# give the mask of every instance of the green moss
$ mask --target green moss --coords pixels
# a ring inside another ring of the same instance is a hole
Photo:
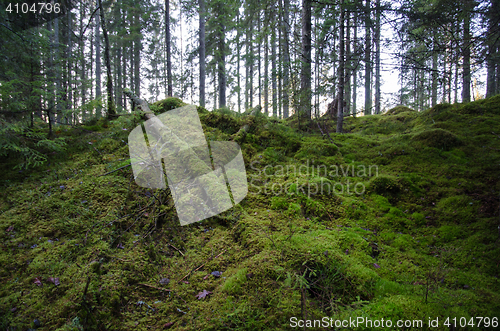
[[[410,112],[415,112],[417,111],[413,109],[402,105],[399,105],[387,111],[384,115],[397,115],[401,113]]]
[[[370,181],[368,186],[368,190],[369,190],[383,196],[388,197],[394,197],[399,194],[401,190],[401,186],[398,181],[394,176],[380,175],[381,176],[373,177]]]
[[[424,131],[413,136],[413,140],[426,145],[426,146],[433,147],[446,150],[449,150],[454,147],[461,146],[462,142],[456,135],[446,130],[440,129],[433,129],[431,130]]]
[[[173,97],[168,97],[168,98],[158,101],[154,103],[150,106],[150,109],[157,115],[186,105],[181,99]]]

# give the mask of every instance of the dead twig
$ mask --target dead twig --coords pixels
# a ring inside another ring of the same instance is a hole
[[[169,289],[165,289],[161,288],[146,284],[140,283],[137,284],[140,285],[151,288],[162,291],[170,292],[174,292],[173,291]]]
[[[191,274],[196,271],[197,271],[203,267],[209,261],[213,259],[211,258],[209,258],[206,262],[195,269],[191,271],[181,279],[178,281],[179,283],[189,276]],[[213,258],[215,259],[222,255],[226,250],[226,249],[220,253],[216,256]]]
[[[168,244],[168,245],[176,250],[183,256],[185,255],[181,252],[183,251],[181,251],[174,246],[170,244]]]

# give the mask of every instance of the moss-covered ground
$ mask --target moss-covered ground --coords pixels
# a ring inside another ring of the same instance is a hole
[[[298,132],[284,122],[260,116],[237,116],[228,110],[209,112],[198,108],[207,140],[237,140],[243,150],[250,192],[240,204],[222,214],[200,222],[181,227],[168,189],[152,190],[136,186],[128,161],[127,135],[140,121],[136,116],[122,116],[116,121],[94,121],[76,128],[56,127],[56,135],[67,140],[67,152],[49,155],[50,164],[31,170],[12,170],[17,161],[13,158],[2,160],[0,207],[0,330],[164,330],[292,330],[290,319],[350,319],[392,320],[394,330],[450,330],[443,322],[456,316],[457,330],[495,329],[493,317],[500,318],[500,224],[499,207],[500,185],[500,96],[463,105],[440,105],[420,113],[401,106],[383,115],[345,119],[345,134],[330,133],[333,143],[318,132]],[[397,320],[422,320],[422,325],[395,327]],[[364,324],[354,327],[350,323],[345,329],[355,330],[376,329]],[[235,135],[243,124],[250,124],[248,135]],[[428,319],[439,319],[439,327],[429,328]],[[478,327],[479,317],[490,317]],[[320,122],[323,129],[335,124]],[[161,104],[152,110],[161,113]]]

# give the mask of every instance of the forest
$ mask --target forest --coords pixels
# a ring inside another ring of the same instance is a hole
[[[195,0],[60,0],[56,1],[0,0],[0,330],[355,330],[494,330],[499,328],[500,298],[500,0]]]

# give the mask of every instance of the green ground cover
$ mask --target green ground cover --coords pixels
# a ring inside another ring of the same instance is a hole
[[[500,317],[500,241],[499,234],[500,156],[500,96],[463,105],[439,105],[420,113],[400,106],[385,114],[345,119],[346,134],[329,133],[333,143],[316,132],[297,132],[286,122],[262,116],[238,116],[227,109],[211,112],[198,108],[207,140],[236,140],[241,145],[247,170],[249,193],[239,205],[217,216],[181,228],[168,190],[152,190],[136,186],[128,161],[127,135],[140,121],[136,116],[123,116],[114,121],[93,121],[72,129],[58,127],[55,135],[67,142],[66,151],[47,155],[50,163],[31,170],[12,170],[18,160],[11,157],[2,159],[0,207],[0,330],[164,330],[269,330],[290,329],[290,318],[307,319],[363,317],[375,320],[422,320],[426,330],[428,318],[440,320],[440,326],[431,330],[449,330],[443,323],[447,317]],[[181,100],[164,100],[151,108],[157,113],[177,107]],[[240,127],[249,123],[249,134],[235,136]],[[372,329],[361,325],[351,330]],[[479,329],[467,325],[460,330]]]

